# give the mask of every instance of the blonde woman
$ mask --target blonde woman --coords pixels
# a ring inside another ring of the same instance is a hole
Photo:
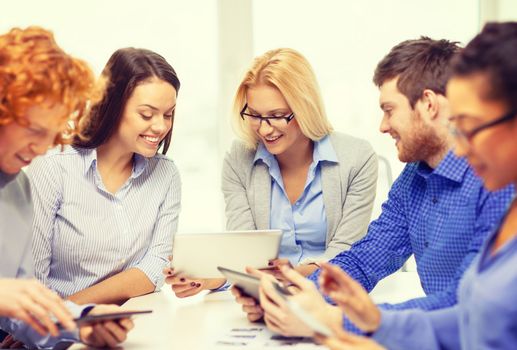
[[[319,262],[329,260],[342,251],[347,249],[365,234],[370,218],[375,194],[377,175],[377,158],[368,142],[345,134],[334,132],[326,114],[315,75],[308,61],[298,51],[284,48],[269,51],[255,59],[238,88],[234,103],[234,119],[236,132],[240,140],[235,142],[224,160],[222,180],[222,188],[225,200],[228,230],[278,229],[283,231],[279,260],[269,263],[275,265],[289,262],[306,276],[316,270]],[[173,275],[167,279],[178,297],[193,295],[203,289],[221,287],[223,280],[191,280],[185,276]]]

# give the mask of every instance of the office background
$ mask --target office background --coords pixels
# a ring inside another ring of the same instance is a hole
[[[216,231],[224,228],[224,205],[220,188],[220,175],[222,160],[234,137],[230,123],[230,111],[234,92],[244,71],[255,56],[276,47],[291,47],[305,55],[312,64],[319,80],[328,115],[336,130],[352,134],[370,141],[378,154],[385,158],[395,178],[404,166],[397,159],[393,139],[378,132],[381,113],[378,104],[378,92],[371,80],[376,63],[398,42],[423,35],[437,39],[444,38],[465,43],[476,34],[485,22],[491,20],[517,20],[517,0],[363,0],[359,1],[327,0],[164,0],[58,1],[19,0],[4,3],[0,16],[0,31],[4,32],[15,26],[39,25],[54,31],[57,41],[66,51],[86,60],[98,74],[112,52],[119,48],[130,46],[147,48],[162,54],[177,71],[182,84],[179,92],[172,146],[168,155],[176,161],[181,173],[183,186],[182,207],[179,232]],[[378,215],[388,190],[387,167],[381,162],[374,218]]]

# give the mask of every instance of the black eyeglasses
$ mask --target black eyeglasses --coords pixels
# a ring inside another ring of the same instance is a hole
[[[483,124],[473,129],[468,131],[464,131],[457,128],[451,126],[450,129],[451,133],[459,140],[464,140],[470,142],[472,138],[480,132],[487,129],[504,123],[513,119],[517,116],[517,110],[513,110],[499,118],[485,124]],[[453,117],[449,120],[455,120],[457,117]]]
[[[293,112],[287,115],[281,116],[264,116],[257,114],[251,114],[245,112],[248,107],[246,103],[240,113],[240,115],[243,120],[247,120],[252,127],[259,129],[264,120],[269,126],[279,128],[285,127],[295,116]]]

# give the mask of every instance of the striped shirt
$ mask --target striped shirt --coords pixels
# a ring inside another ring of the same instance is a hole
[[[130,268],[139,268],[159,290],[163,282],[162,268],[167,264],[167,256],[171,254],[173,236],[177,229],[181,194],[179,173],[173,161],[160,154],[148,159],[135,154],[132,174],[121,188],[114,194],[107,192],[97,168],[97,154],[95,149],[79,149],[67,146],[63,152],[56,148],[33,162],[27,171],[32,185],[35,215],[33,226],[34,233],[33,250],[36,277],[64,298]]]
[[[339,266],[363,286],[366,290],[371,291],[381,279],[397,271],[411,255],[415,255],[417,270],[425,296],[398,304],[384,304],[380,306],[385,309],[406,309],[417,308],[427,310],[441,309],[456,304],[458,284],[465,271],[471,264],[486,238],[503,215],[514,193],[514,187],[510,186],[496,192],[488,192],[483,186],[481,179],[476,176],[465,159],[457,157],[450,151],[435,170],[423,162],[408,164],[392,186],[379,218],[371,223],[366,236],[352,246],[350,250],[339,254],[329,262]],[[308,277],[316,283],[319,271]]]

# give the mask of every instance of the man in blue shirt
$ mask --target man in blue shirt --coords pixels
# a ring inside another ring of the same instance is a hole
[[[455,42],[423,38],[405,41],[395,46],[376,68],[373,82],[380,88],[380,107],[384,113],[379,130],[395,139],[399,160],[408,163],[392,187],[378,219],[372,222],[365,237],[329,261],[339,266],[369,291],[383,278],[397,271],[411,255],[415,255],[419,277],[426,296],[397,304],[384,304],[380,306],[386,309],[404,309],[417,308],[428,310],[444,308],[455,304],[458,283],[488,234],[501,217],[514,192],[513,186],[493,193],[488,192],[464,159],[456,157],[452,152],[453,139],[448,130],[449,106],[445,94],[445,86],[450,74],[450,60],[459,49]],[[244,305],[250,319],[257,319],[263,312],[258,305]],[[270,326],[276,332],[295,335],[287,327],[288,321]],[[319,270],[308,277],[317,284]],[[250,301],[240,299],[243,304]]]

